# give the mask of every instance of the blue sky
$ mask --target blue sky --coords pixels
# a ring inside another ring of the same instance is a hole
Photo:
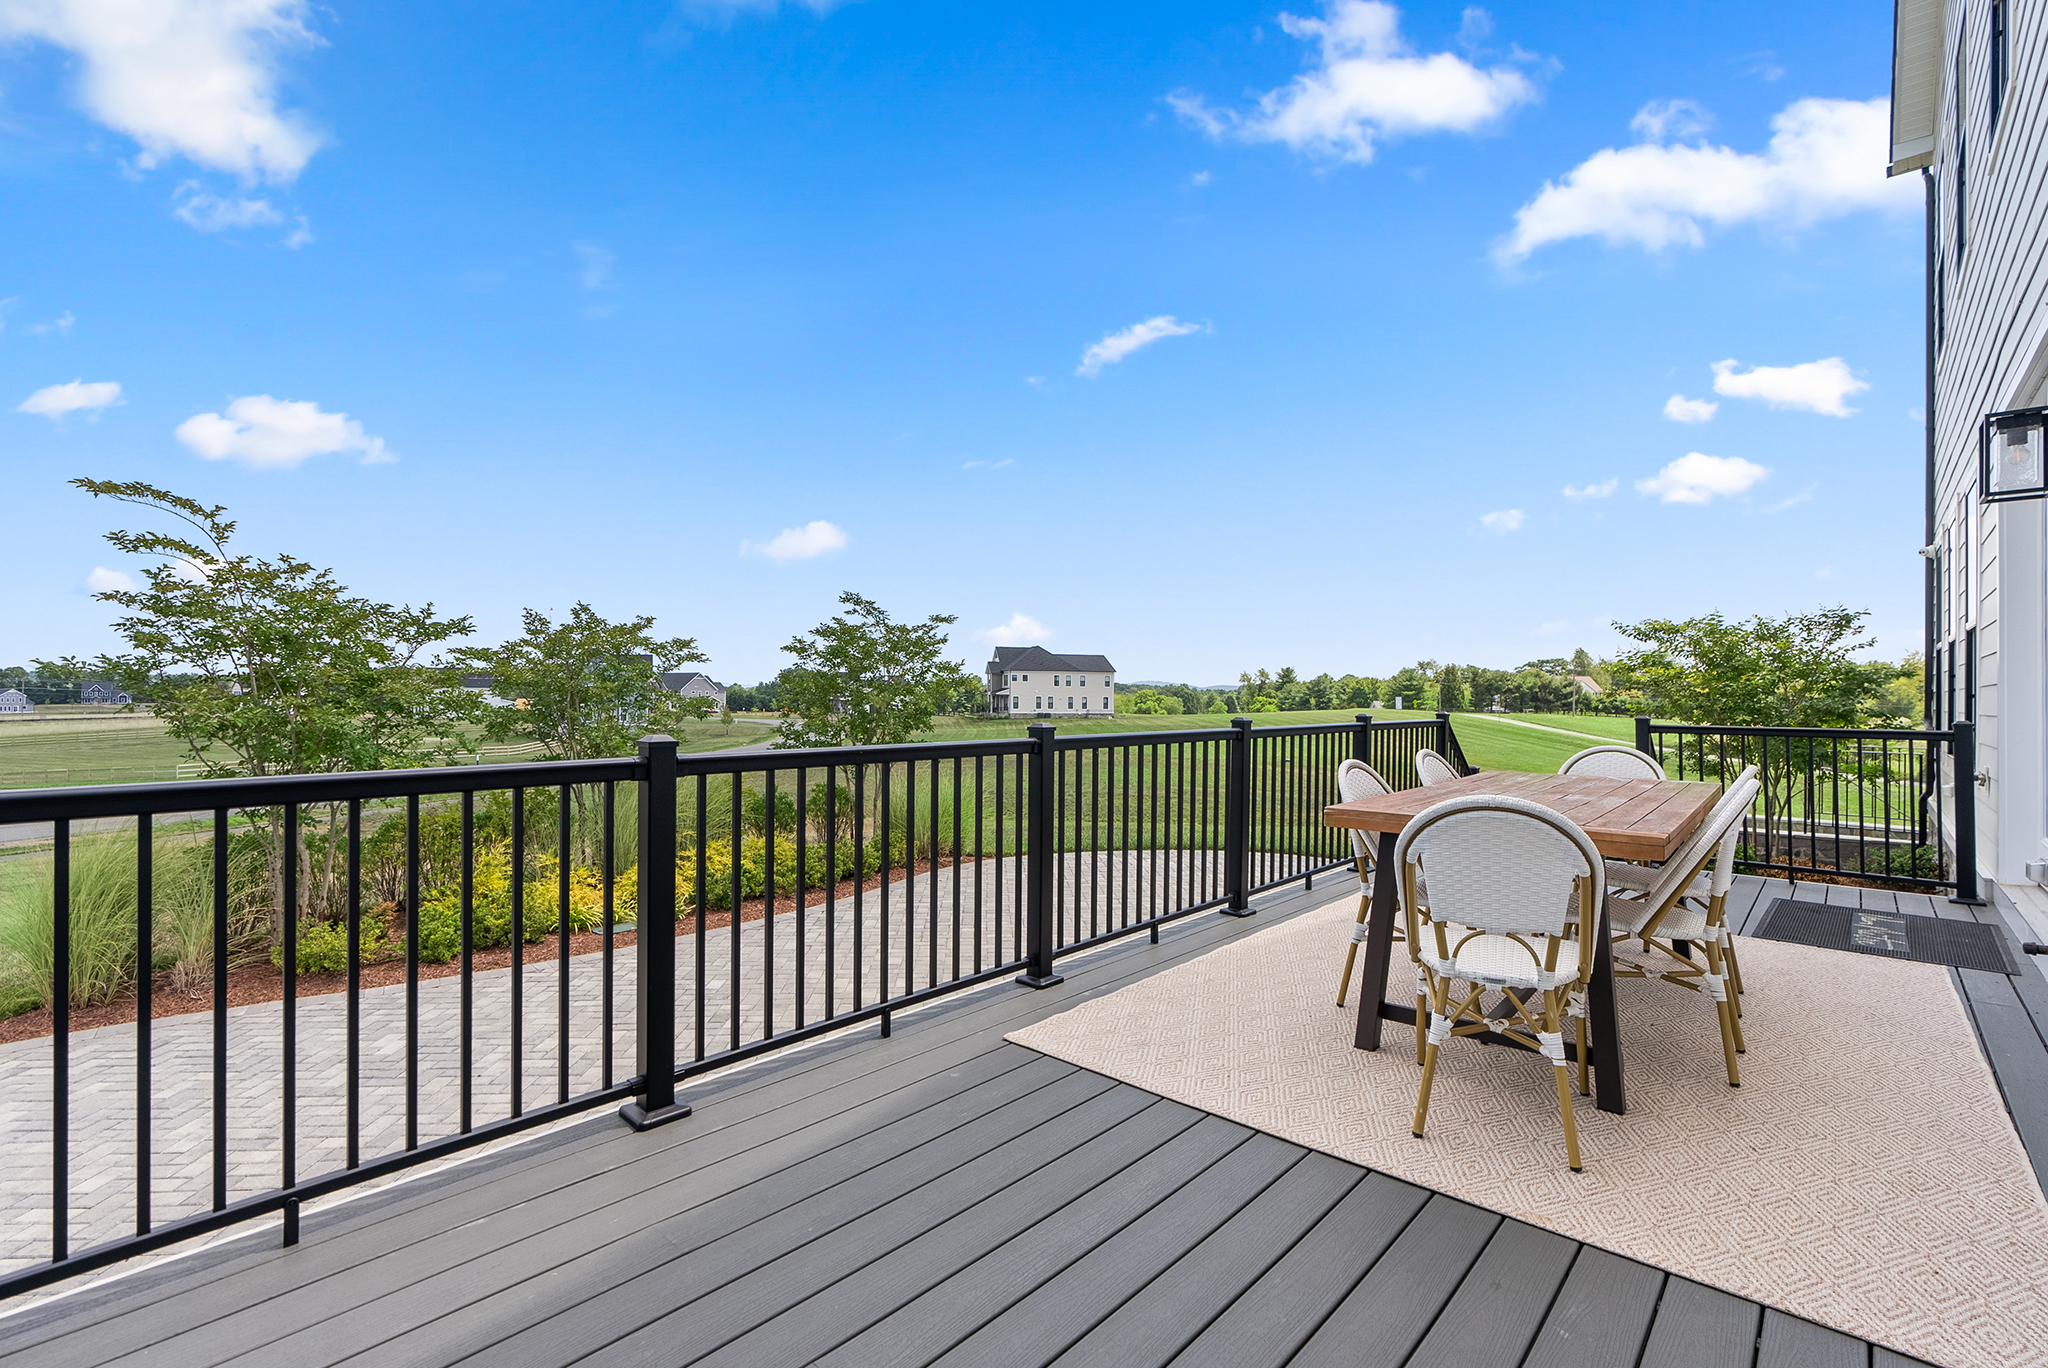
[[[148,480],[233,510],[247,545],[329,564],[358,592],[476,615],[481,641],[579,601],[699,638],[719,679],[754,682],[851,587],[904,616],[957,613],[960,654],[977,666],[991,641],[1109,654],[1125,677],[1219,682],[1254,667],[1383,674],[1423,656],[1495,665],[1616,645],[1612,619],[1866,607],[1888,656],[1919,646],[1921,239],[1917,177],[1884,182],[1889,16],[1866,5],[1514,6],[1216,3],[1009,7],[901,3],[565,6],[158,0],[147,33],[112,0],[0,1],[0,416],[8,574],[0,664],[116,645],[90,584],[137,571],[97,537],[134,519],[65,485],[73,476]]]

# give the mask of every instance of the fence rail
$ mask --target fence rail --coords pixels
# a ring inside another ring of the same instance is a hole
[[[526,1128],[611,1104],[641,1127],[688,1115],[676,1085],[692,1076],[863,1021],[888,1032],[894,1012],[1005,975],[1036,987],[1059,981],[1060,958],[1203,911],[1248,914],[1250,895],[1346,865],[1345,836],[1322,825],[1340,759],[1366,758],[1398,788],[1415,786],[1414,753],[1428,745],[1465,767],[1448,720],[1377,722],[1366,716],[1339,725],[1063,736],[1042,723],[1020,739],[857,748],[679,755],[674,740],[648,737],[629,758],[0,792],[0,823],[50,823],[50,853],[32,856],[50,921],[48,1089],[17,1089],[0,1112],[0,1145],[47,1159],[49,1225],[17,1220],[0,1238],[1,1296],[257,1216],[279,1213],[292,1243],[300,1202]],[[229,1017],[231,975],[274,962],[275,1013]],[[133,1026],[73,1035],[73,1006],[103,1001],[114,983],[137,1007]],[[151,1020],[160,962],[176,984],[211,1000],[210,1011]],[[125,1173],[104,1172],[106,1140],[127,1131]],[[101,1171],[74,1175],[82,1153]],[[198,814],[167,828],[155,816]]]
[[[1917,887],[1951,889],[1958,901],[1976,901],[1974,781],[1955,791],[1951,775],[1976,773],[1974,725],[1962,720],[1946,731],[1682,725],[1636,719],[1636,747],[1658,759],[1673,778],[1730,782],[1749,765],[1757,765],[1763,785],[1744,824],[1739,863],[1747,870],[1796,880],[1831,873],[1865,877]],[[1953,826],[1952,843],[1943,833]]]

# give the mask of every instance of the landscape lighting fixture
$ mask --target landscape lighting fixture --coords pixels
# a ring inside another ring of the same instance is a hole
[[[1980,438],[1980,497],[1987,502],[2043,497],[2048,491],[2048,467],[2043,464],[2044,421],[2048,421],[2048,408],[2039,407],[1986,415]]]

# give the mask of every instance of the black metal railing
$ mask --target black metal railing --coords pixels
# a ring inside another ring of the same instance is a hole
[[[1757,765],[1762,786],[1743,827],[1737,862],[1744,870],[1798,880],[1837,874],[1877,879],[1906,886],[1951,889],[1959,902],[1980,897],[1975,859],[1974,724],[1964,720],[1945,730],[1893,730],[1660,724],[1638,717],[1636,747],[1658,759],[1672,778],[1730,783],[1749,765]],[[1953,775],[1973,776],[1957,786]]]
[[[610,1103],[642,1128],[688,1114],[676,1086],[689,1077],[866,1020],[888,1032],[893,1012],[1005,975],[1037,987],[1059,981],[1058,958],[1207,910],[1248,914],[1250,895],[1348,864],[1345,834],[1322,825],[1340,759],[1367,759],[1398,789],[1415,786],[1414,752],[1429,745],[1464,766],[1449,720],[1373,722],[1343,724],[1060,736],[1046,724],[1017,739],[857,748],[679,755],[673,739],[646,738],[634,757],[0,793],[0,823],[50,823],[50,850],[27,861],[48,916],[48,1087],[8,1095],[0,1137],[17,1154],[46,1149],[50,1224],[39,1250],[6,1246],[1,1296],[254,1217],[280,1212],[291,1244],[302,1201]],[[71,1162],[123,1128],[133,1136],[122,1174],[93,1173],[97,1197],[83,1205]],[[73,1010],[133,994],[134,1026],[74,1035]],[[211,994],[209,1013],[152,1018],[155,993]],[[230,1013],[230,1002],[269,993],[276,1012]],[[116,1225],[106,1183],[126,1186]]]

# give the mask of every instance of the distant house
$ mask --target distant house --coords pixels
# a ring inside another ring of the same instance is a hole
[[[0,690],[0,714],[13,713],[34,713],[34,706],[23,692],[15,689]]]
[[[1573,681],[1585,694],[1596,697],[1602,695],[1604,691],[1599,683],[1593,677],[1582,675],[1572,676]]]
[[[991,714],[1046,717],[1074,715],[1114,716],[1113,665],[1102,655],[1058,655],[1037,647],[997,647],[986,667],[988,697]]]
[[[662,688],[689,697],[710,699],[716,712],[723,713],[726,707],[727,686],[718,683],[707,675],[699,672],[668,672],[658,676]]]
[[[132,696],[109,681],[89,681],[80,688],[80,703],[124,706],[133,703]]]

